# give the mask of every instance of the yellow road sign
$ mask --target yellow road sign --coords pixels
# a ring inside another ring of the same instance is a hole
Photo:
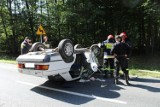
[[[40,23],[40,27],[39,25],[37,32],[35,33],[38,35],[46,35],[46,33],[41,24]]]

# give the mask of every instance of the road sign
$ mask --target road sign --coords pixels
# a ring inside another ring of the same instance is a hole
[[[40,27],[39,25],[37,32],[35,33],[38,35],[46,35],[46,33],[41,24],[40,23]]]

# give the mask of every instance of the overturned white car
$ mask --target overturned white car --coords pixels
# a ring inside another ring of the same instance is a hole
[[[82,48],[81,45],[78,44],[74,46],[73,45],[72,41],[68,39],[65,39],[61,40],[57,48],[51,49],[45,49],[45,45],[39,42],[33,44],[31,48],[31,51],[33,51],[26,54],[18,56],[16,60],[17,60],[18,64],[18,70],[20,73],[32,75],[42,77],[46,77],[50,80],[61,81],[70,81],[82,78],[87,79],[95,72],[96,72],[100,69],[98,68],[103,62],[103,53],[102,51],[97,44],[95,44],[88,48]]]

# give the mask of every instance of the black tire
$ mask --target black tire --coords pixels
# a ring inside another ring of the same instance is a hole
[[[91,51],[94,52],[95,56],[98,57],[102,56],[102,51],[98,45],[97,44],[93,44],[90,48]]]
[[[68,63],[73,61],[74,59],[73,55],[74,51],[74,49],[72,41],[68,39],[64,39],[62,40],[61,40],[58,46],[58,49],[59,53],[64,61],[64,62]]]
[[[94,44],[90,47],[91,51],[93,51],[98,60],[98,62],[99,64],[97,65],[102,66],[103,66],[104,61],[103,60],[104,53],[102,48],[101,48],[96,44]]]
[[[42,51],[41,48],[45,49],[45,45],[43,43],[37,42],[35,43],[34,43],[30,49],[30,52],[41,51]]]

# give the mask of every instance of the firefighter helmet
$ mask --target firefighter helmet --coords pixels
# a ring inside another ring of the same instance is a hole
[[[127,34],[124,32],[123,32],[119,35],[123,38],[127,38]]]
[[[108,35],[107,39],[112,39],[110,38],[114,39],[114,36],[110,34],[111,35]]]

